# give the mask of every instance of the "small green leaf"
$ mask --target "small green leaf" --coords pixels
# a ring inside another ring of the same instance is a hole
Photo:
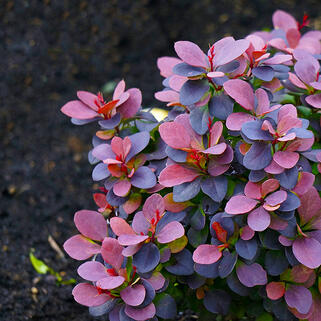
[[[256,321],[273,321],[273,317],[268,313],[266,312],[260,315],[260,316],[256,318]]]
[[[30,252],[29,257],[32,264],[34,268],[38,273],[43,274],[47,274],[50,269],[44,262],[38,259],[34,256],[32,252]]]

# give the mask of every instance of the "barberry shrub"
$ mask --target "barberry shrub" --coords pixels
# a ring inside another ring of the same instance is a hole
[[[141,110],[142,96],[138,88],[125,89],[125,81],[119,81],[109,102],[102,96],[83,91],[77,93],[78,99],[67,103],[61,109],[77,126],[96,121],[100,127],[93,139],[93,148],[89,153],[89,162],[94,165],[92,178],[102,186],[94,195],[98,210],[80,210],[75,215],[74,220],[79,233],[63,243],[65,251],[76,260],[89,260],[79,266],[78,275],[86,281],[74,287],[72,294],[77,302],[88,307],[93,316],[108,314],[109,321],[174,319],[179,311],[192,310],[202,318],[211,313],[226,316],[228,320],[246,317],[262,320],[321,320],[321,146],[320,142],[321,88],[320,70],[321,48],[321,31],[311,31],[301,34],[308,22],[306,15],[300,24],[288,13],[278,10],[273,15],[274,30],[254,33],[241,40],[226,37],[214,43],[205,54],[194,42],[178,41],[174,46],[178,57],[160,57],[157,62],[165,88],[155,93],[156,99],[167,104],[168,116],[159,122],[151,111]]]

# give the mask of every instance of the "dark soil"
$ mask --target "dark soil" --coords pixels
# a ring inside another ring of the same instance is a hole
[[[115,81],[125,78],[129,87],[140,87],[143,91],[144,106],[161,105],[153,100],[153,93],[161,88],[161,78],[156,67],[156,58],[163,55],[173,55],[173,43],[178,40],[190,40],[196,42],[204,49],[212,42],[226,35],[242,37],[251,31],[271,25],[271,15],[276,8],[283,8],[301,19],[304,12],[308,12],[315,27],[321,28],[321,1],[306,0],[297,6],[293,0],[271,1],[239,0],[235,1],[201,0],[155,1],[149,0],[93,0],[1,0],[0,5],[0,134],[0,191],[1,195],[0,210],[0,321],[34,320],[53,321],[92,320],[86,308],[75,303],[71,295],[72,286],[57,286],[52,276],[38,275],[30,264],[29,251],[35,248],[35,255],[57,271],[65,273],[67,279],[76,276],[77,262],[69,258],[61,259],[47,241],[49,235],[62,247],[63,242],[77,231],[73,224],[74,211],[85,208],[96,209],[90,195],[95,185],[91,180],[91,167],[87,162],[87,153],[91,146],[91,137],[94,132],[94,124],[83,127],[73,126],[66,117],[59,112],[59,108],[67,101],[75,98],[76,89],[81,89],[96,92],[108,81]]]

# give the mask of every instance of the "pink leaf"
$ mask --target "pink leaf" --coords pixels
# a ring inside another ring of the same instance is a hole
[[[277,151],[273,156],[273,160],[280,166],[284,168],[289,169],[295,166],[299,159],[299,154],[295,152],[283,151]]]
[[[86,210],[82,210],[75,213],[74,217],[74,221],[76,226],[80,233],[89,238],[93,240],[102,241],[107,235],[107,225],[105,220],[102,214],[95,211]]]
[[[161,57],[157,59],[157,67],[159,68],[161,76],[165,77],[166,78],[172,75],[173,74],[172,70],[174,66],[183,62],[179,59],[174,57]]]
[[[102,263],[94,261],[88,261],[90,262],[86,262],[79,266],[77,271],[79,275],[80,276],[84,279],[90,281],[97,281],[108,276],[106,269],[106,268]]]
[[[152,276],[148,279],[147,280],[152,286],[154,289],[156,291],[160,289],[164,286],[166,280],[163,275],[159,272],[153,272]]]
[[[122,94],[124,93],[125,89],[125,81],[123,80],[121,80],[116,86],[114,90],[113,96],[113,100],[115,100],[119,99]]]
[[[321,209],[321,199],[318,192],[315,188],[316,187],[311,187],[304,195],[300,195],[301,206],[298,209],[301,224],[303,225],[310,221],[314,216],[317,216],[317,214]]]
[[[204,244],[197,246],[197,248],[193,254],[193,260],[195,263],[202,264],[211,264],[216,262],[221,258],[222,254],[222,253],[218,248],[216,245]]]
[[[146,293],[145,287],[144,286],[140,284],[136,284],[136,285],[127,287],[120,292],[120,295],[123,301],[127,304],[131,306],[136,306],[140,305],[144,301]]]
[[[226,205],[225,210],[226,213],[235,215],[236,214],[242,214],[250,212],[258,203],[259,202],[243,195],[237,195],[235,196],[234,196],[228,201]]]
[[[98,98],[97,95],[91,93],[86,91],[77,91],[77,96],[82,102],[93,110],[96,111],[98,111],[98,107],[95,103],[95,102]]]
[[[254,231],[247,225],[245,226],[244,227],[240,229],[240,235],[241,239],[245,240],[249,240],[252,239],[255,234],[255,231]]]
[[[135,233],[128,223],[123,219],[119,217],[112,217],[110,220],[110,226],[114,233],[118,236],[119,236],[123,234],[135,234]]]
[[[168,243],[173,241],[183,236],[185,232],[184,228],[181,223],[177,222],[178,221],[173,221],[164,226],[157,234],[157,241],[162,244]]]
[[[316,108],[321,108],[321,93],[313,95],[312,95],[305,98],[306,102],[312,106]]]
[[[154,95],[157,100],[164,102],[179,102],[179,93],[175,91],[171,90],[165,90],[157,92],[156,91],[155,95]]]
[[[77,234],[70,238],[66,241],[65,242],[63,246],[65,251],[69,254],[68,255],[77,260],[83,260],[87,259],[95,254],[101,253],[100,252],[101,248],[99,244],[94,243],[87,239],[83,236],[79,234]]]
[[[103,304],[109,300],[111,299],[111,297],[104,293],[100,294],[97,289],[97,288],[92,285],[88,283],[78,283],[73,289],[72,294],[74,297],[75,301],[81,304],[89,307],[94,306],[98,306]]]
[[[260,184],[249,181],[245,186],[244,190],[244,194],[248,197],[254,199],[260,199],[261,197],[261,188]]]
[[[61,112],[70,117],[78,119],[90,119],[94,118],[98,116],[97,112],[91,109],[86,105],[80,101],[76,100],[67,103],[61,108]]]
[[[191,42],[187,41],[179,41],[175,43],[174,47],[177,54],[179,58],[180,58],[186,63],[193,66],[207,68],[208,66],[208,62],[204,53],[197,45]]]
[[[119,244],[124,246],[135,245],[139,244],[143,242],[149,238],[147,235],[126,234],[125,234],[123,234],[119,236],[118,240]]]
[[[135,215],[132,222],[132,227],[134,231],[138,234],[144,233],[142,234],[147,235],[150,226],[150,222],[147,220],[142,211],[140,211],[135,214]]]
[[[143,213],[146,219],[149,223],[152,219],[157,220],[157,215],[159,219],[163,214],[165,210],[164,200],[163,199],[161,195],[158,194],[154,194],[147,198],[143,207]]]
[[[249,83],[239,79],[233,79],[226,82],[225,82],[223,86],[225,91],[231,97],[244,108],[247,110],[253,110],[254,108],[254,95],[253,90]]]
[[[97,281],[97,286],[102,289],[106,289],[111,290],[117,288],[123,284],[125,280],[125,278],[121,276],[106,276],[106,277]]]
[[[286,12],[282,10],[279,10],[275,11],[272,17],[273,24],[275,29],[281,29],[285,31],[286,33],[289,29],[293,28],[296,29],[298,28],[296,20],[291,15]]]
[[[252,115],[241,112],[237,112],[229,115],[226,121],[226,125],[228,129],[235,131],[237,131],[241,130],[242,126],[245,122],[256,120],[256,119],[257,118]]]
[[[111,265],[117,270],[119,270],[122,264],[124,258],[121,253],[122,253],[123,247],[119,244],[117,240],[110,237],[106,237],[103,242],[102,244],[101,253],[104,260],[106,262]]]
[[[268,194],[275,191],[279,186],[279,181],[276,179],[269,179],[265,181],[262,184],[261,188],[262,192],[262,196],[264,197]]]
[[[249,213],[247,220],[249,227],[255,231],[263,231],[269,227],[271,220],[270,214],[261,206]]]
[[[292,191],[299,195],[299,196],[303,195],[308,192],[313,185],[315,178],[315,177],[312,173],[306,172],[301,172],[298,178],[298,181],[296,185]]]
[[[129,98],[119,107],[118,106],[117,111],[121,114],[123,118],[128,118],[132,117],[136,114],[140,107],[142,102],[142,95],[140,90],[136,88],[132,88],[126,91],[126,92],[130,94]]]
[[[173,165],[168,166],[164,169],[161,172],[159,176],[159,183],[164,186],[167,187],[171,187],[182,184],[182,183],[189,182],[193,181],[195,178],[199,176],[199,175],[195,170],[189,169],[177,164],[173,164]]]
[[[113,186],[113,191],[115,195],[122,197],[126,196],[129,192],[131,188],[131,182],[126,179],[121,179],[117,181],[116,182]]]
[[[285,286],[284,282],[271,282],[266,285],[266,290],[268,298],[272,300],[277,300],[283,296],[285,292]]]
[[[128,305],[125,306],[125,313],[131,318],[138,321],[143,321],[148,320],[153,318],[156,312],[156,309],[153,303],[152,303],[147,306],[143,308],[135,308]]]
[[[190,146],[190,137],[188,133],[182,125],[176,122],[165,122],[159,126],[159,132],[161,136],[161,137],[166,144],[175,149],[189,148]]]

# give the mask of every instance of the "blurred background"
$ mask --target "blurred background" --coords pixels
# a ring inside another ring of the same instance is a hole
[[[95,125],[90,124],[83,127],[74,126],[59,110],[64,103],[76,98],[76,91],[80,89],[94,92],[111,87],[114,82],[125,79],[128,87],[139,87],[143,92],[143,107],[163,106],[153,98],[153,93],[163,87],[156,64],[157,57],[164,55],[174,55],[173,43],[178,40],[189,40],[195,42],[205,51],[209,44],[229,34],[239,39],[252,31],[272,26],[271,15],[278,8],[286,10],[301,21],[304,13],[309,14],[312,27],[321,29],[321,2],[317,0],[294,1],[290,0],[226,0],[134,0],[0,0],[0,7],[0,215],[0,320],[10,321],[31,320],[79,321],[91,319],[86,308],[74,302],[71,295],[72,285],[56,285],[55,276],[36,274],[29,260],[29,251],[34,248],[34,254],[66,279],[75,278],[78,263],[59,252],[64,241],[77,232],[73,224],[73,214],[77,209],[96,209],[91,193],[95,187],[91,179],[91,166],[87,162],[87,153],[91,147],[91,138],[95,131]]]

